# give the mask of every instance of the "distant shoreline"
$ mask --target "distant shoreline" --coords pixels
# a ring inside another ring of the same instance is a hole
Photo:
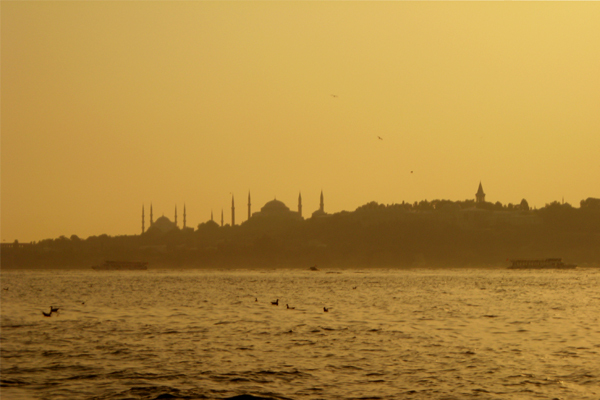
[[[322,273],[352,271],[350,272],[373,270],[411,270],[474,269],[497,270],[509,269],[507,263],[492,265],[475,265],[471,264],[467,265],[447,265],[389,266],[362,266],[358,265],[334,266],[329,266],[317,267],[318,271],[311,271],[310,267],[288,266],[283,265],[273,266],[257,266],[241,265],[219,266],[198,266],[188,265],[180,266],[164,265],[154,266],[150,265],[146,271],[94,271],[91,267],[77,266],[28,266],[20,267],[14,266],[6,267],[2,266],[1,271],[11,272],[18,271],[58,271],[62,270],[67,271],[84,271],[95,272],[99,274],[103,274],[116,272],[121,273],[135,273],[142,274],[146,272],[175,270],[194,271],[236,271],[234,270],[255,271],[294,270],[299,271],[303,270],[317,274]],[[583,263],[576,268],[579,269],[593,269],[600,268],[600,263]]]

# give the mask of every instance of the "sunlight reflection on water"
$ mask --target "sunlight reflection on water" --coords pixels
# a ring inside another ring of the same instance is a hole
[[[226,398],[242,394],[276,398],[330,398],[353,399],[361,397],[430,399],[478,397],[512,399],[528,398],[597,399],[600,395],[600,306],[600,271],[592,269],[554,271],[462,269],[369,270],[307,271],[286,269],[278,270],[100,272],[90,271],[2,271],[2,335],[2,398],[87,398],[110,399],[133,398]],[[41,316],[52,305],[60,308],[59,315]],[[279,307],[270,303],[278,298]]]

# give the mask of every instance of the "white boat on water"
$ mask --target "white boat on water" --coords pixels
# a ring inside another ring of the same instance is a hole
[[[573,269],[578,266],[574,264],[565,264],[561,258],[549,258],[547,259],[518,259],[510,260],[511,264],[508,268],[511,269]]]

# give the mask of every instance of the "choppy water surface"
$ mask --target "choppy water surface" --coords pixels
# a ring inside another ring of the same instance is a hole
[[[1,317],[1,399],[164,399],[223,399],[245,394],[273,399],[556,399],[600,399],[600,270],[594,269],[559,271],[460,269],[445,270],[413,270],[269,271],[142,271],[138,272],[40,271],[2,272]],[[41,314],[52,305],[60,307],[60,314],[47,318]],[[277,298],[280,306],[270,305]]]

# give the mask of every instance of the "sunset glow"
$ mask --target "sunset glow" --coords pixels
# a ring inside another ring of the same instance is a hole
[[[194,227],[230,208],[232,194],[238,207],[237,224],[245,222],[247,197],[250,191],[254,212],[275,197],[294,209],[300,192],[306,216],[318,209],[322,190],[327,212],[351,211],[371,200],[386,204],[438,199],[472,200],[481,181],[488,201],[518,204],[524,197],[533,208],[564,199],[578,208],[580,199],[600,196],[600,3],[421,2],[2,2],[1,23],[2,241],[32,241],[61,236],[128,235],[141,233],[141,211],[152,204],[155,217],[187,209],[187,225]]]

